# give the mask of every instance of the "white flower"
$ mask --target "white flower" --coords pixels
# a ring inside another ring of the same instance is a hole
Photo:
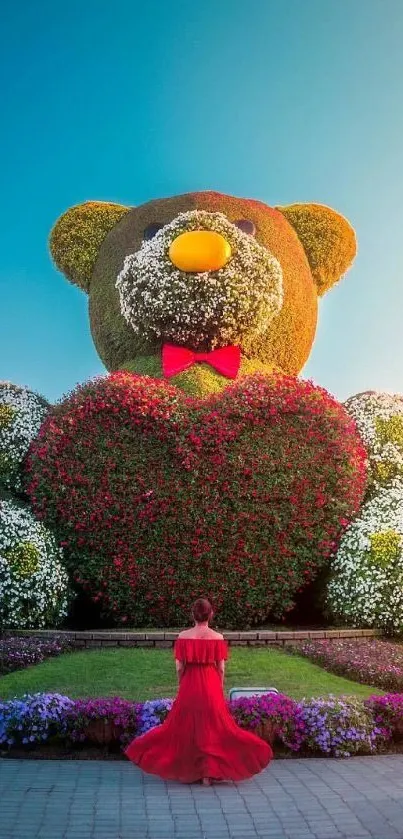
[[[45,400],[25,388],[19,387],[8,382],[0,382],[0,483],[9,489],[20,490],[22,486],[21,475],[21,466],[32,441],[37,435],[49,408]]]
[[[190,345],[195,349],[203,347],[210,349],[230,343],[241,343],[243,338],[247,341],[266,331],[271,321],[280,311],[283,301],[282,271],[279,262],[251,236],[240,231],[222,214],[196,210],[178,215],[176,219],[159,230],[152,240],[144,242],[137,252],[127,256],[116,283],[119,294],[122,314],[141,341],[170,340]],[[167,256],[172,240],[185,231],[196,229],[213,230],[223,235],[231,245],[232,257],[224,267],[214,272],[186,273],[177,269]]]
[[[0,628],[41,628],[57,624],[67,613],[68,578],[66,572],[62,565],[62,553],[53,536],[28,510],[13,502],[0,500]]]
[[[354,624],[380,628],[392,632],[403,632],[403,482],[395,478],[388,487],[383,487],[368,501],[364,504],[357,519],[349,526],[343,536],[337,555],[333,558],[327,595],[328,605],[334,615]]]
[[[355,421],[369,456],[370,474],[370,489],[375,490],[399,476],[403,477],[403,396],[398,394],[366,392],[349,398],[343,405]]]

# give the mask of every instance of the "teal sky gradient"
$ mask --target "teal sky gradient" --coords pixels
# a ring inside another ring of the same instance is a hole
[[[0,60],[2,84],[0,263],[0,378],[29,386],[53,400],[103,370],[91,340],[85,295],[70,285],[53,269],[46,247],[52,222],[69,206],[91,198],[134,204],[153,198],[194,190],[211,189],[279,204],[310,200],[329,204],[347,216],[357,230],[359,253],[354,267],[320,304],[320,321],[314,348],[304,373],[342,399],[365,388],[403,392],[403,239],[403,1],[399,0],[149,0],[72,0],[68,3],[24,0],[2,11]]]

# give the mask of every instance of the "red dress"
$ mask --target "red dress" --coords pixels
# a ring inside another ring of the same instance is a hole
[[[180,683],[178,695],[165,722],[133,740],[124,753],[146,773],[155,774],[166,780],[174,780],[184,783],[190,783],[205,779],[241,781],[262,771],[269,763],[273,756],[271,746],[252,733],[241,729],[235,722],[228,709],[216,663],[227,658],[227,644],[223,640],[178,638],[175,645],[175,657],[186,664]]]

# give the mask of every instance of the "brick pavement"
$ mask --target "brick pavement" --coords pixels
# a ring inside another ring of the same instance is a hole
[[[164,783],[151,776],[146,776],[126,762],[78,761],[0,760],[0,839],[346,839],[403,839],[403,755],[343,760],[318,759],[300,760],[277,760],[261,775],[238,786],[229,784],[206,788]]]

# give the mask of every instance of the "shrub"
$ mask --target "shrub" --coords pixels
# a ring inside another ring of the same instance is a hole
[[[77,700],[67,709],[65,734],[68,739],[74,742],[102,742],[102,738],[94,725],[100,721],[104,726],[108,724],[111,739],[125,744],[131,741],[139,732],[139,717],[140,705],[117,697],[112,698],[94,698]]]
[[[403,694],[392,694],[381,696],[375,695],[365,700],[365,706],[372,715],[375,721],[376,725],[387,731],[389,738],[401,739],[403,732]]]
[[[55,530],[66,549],[66,561],[75,582],[87,591],[109,619],[141,625],[182,624],[190,601],[204,592],[212,598],[221,621],[229,626],[251,625],[269,617],[280,618],[292,608],[297,591],[312,580],[334,550],[345,526],[360,506],[365,486],[365,454],[354,424],[342,408],[325,391],[308,382],[280,375],[250,377],[203,401],[186,397],[170,384],[121,371],[78,388],[45,422],[29,456],[29,494],[36,514]]]
[[[378,393],[369,391],[351,397],[345,403],[345,408],[355,421],[369,456],[369,490],[372,494],[398,477],[403,480],[403,396],[399,394]]]
[[[236,700],[228,704],[237,724],[248,730],[255,730],[264,722],[273,723],[277,739],[292,752],[310,752],[339,757],[382,751],[387,743],[401,730],[403,715],[402,696],[372,697],[364,702],[353,697],[312,699],[296,702],[285,696],[267,696]],[[0,703],[0,747],[39,746],[50,739],[83,743],[100,742],[94,734],[94,724],[110,725],[108,744],[124,746],[134,737],[142,734],[163,722],[172,706],[173,699],[156,700],[140,704],[117,698],[74,700],[55,694],[37,694]]]
[[[67,712],[74,706],[74,702],[67,697],[57,694],[46,694],[38,693],[31,695],[27,694],[20,699],[14,699],[0,704],[0,746],[30,746],[39,745],[52,737],[63,737],[67,730]]]
[[[350,624],[380,628],[389,634],[403,633],[403,481],[395,479],[386,487],[382,487],[363,506],[356,520],[352,522],[344,534],[336,555],[332,561],[327,593],[327,604],[334,617]]]
[[[0,500],[0,625],[4,628],[40,628],[58,624],[67,613],[68,589],[67,575],[61,563],[62,552],[57,546],[55,539],[43,524],[36,520],[29,510],[14,502]]]
[[[376,639],[355,640],[343,639],[335,640],[317,639],[294,645],[289,648],[313,661],[326,669],[339,675],[344,676],[361,683],[375,685],[381,689],[394,691],[403,691],[403,646]]]
[[[388,733],[386,729],[374,724],[374,720],[363,702],[353,697],[338,698],[330,697],[329,698],[304,700],[302,704],[302,719],[305,725],[304,747],[314,751],[318,751],[333,757],[346,757],[356,754],[369,754],[378,751],[388,738]]]
[[[248,730],[255,730],[268,722],[272,723],[275,733],[275,738],[292,751],[299,751],[305,735],[305,726],[302,715],[301,706],[289,697],[279,694],[267,694],[262,696],[243,698],[232,700],[229,704],[230,709],[238,725]]]
[[[67,638],[61,637],[49,639],[43,639],[39,637],[13,637],[0,638],[0,676],[7,673],[40,663],[50,657],[57,656],[72,649],[71,645]]]
[[[29,448],[30,444],[37,434],[43,421],[49,410],[49,405],[43,398],[25,388],[6,382],[0,382],[0,486],[13,490],[22,491],[22,465]]]

